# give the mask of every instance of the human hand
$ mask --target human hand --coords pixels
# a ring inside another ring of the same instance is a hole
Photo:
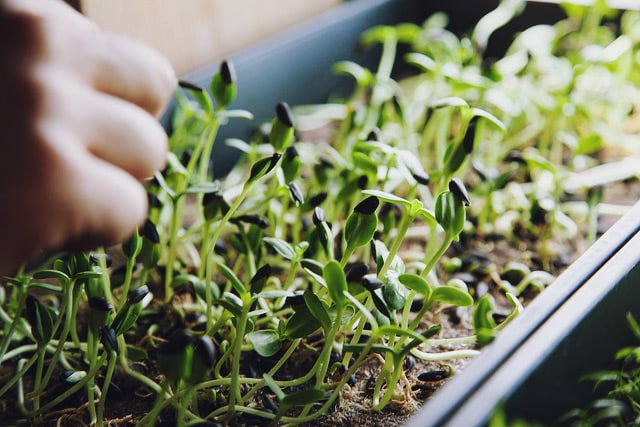
[[[166,134],[154,116],[160,113],[172,95],[176,80],[170,64],[156,52],[130,39],[104,31],[63,3],[55,0],[0,0],[0,274],[8,273],[43,250],[66,248],[88,248],[100,244],[116,243],[129,235],[147,216],[147,197],[141,181],[149,177],[164,164],[167,146]]]

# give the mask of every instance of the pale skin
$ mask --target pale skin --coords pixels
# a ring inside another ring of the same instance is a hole
[[[21,265],[44,251],[63,249],[89,249],[95,246],[115,243],[127,238],[147,217],[147,199],[143,182],[164,165],[168,139],[157,119],[170,99],[177,80],[168,61],[155,51],[128,38],[104,31],[58,0],[0,0],[0,274],[12,274]]]

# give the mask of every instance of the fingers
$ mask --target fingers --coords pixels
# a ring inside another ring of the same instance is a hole
[[[176,86],[177,80],[169,62],[155,51],[135,41],[124,36],[105,32],[96,33],[96,48],[92,50],[92,78],[95,88],[100,91],[125,99],[139,106],[154,115],[160,114],[170,99]]]
[[[112,244],[122,241],[131,235],[134,230],[143,223],[147,215],[147,199],[146,192],[142,185],[130,175],[109,163],[94,157],[84,159],[79,166],[77,172],[83,179],[76,180],[73,185],[74,192],[70,194],[73,199],[70,206],[73,211],[66,218],[76,220],[70,224],[71,232],[63,243],[64,247],[76,249],[88,249],[97,245]]]
[[[108,95],[98,94],[90,94],[92,98],[85,101],[83,105],[88,106],[81,114],[77,127],[80,131],[89,151],[94,155],[126,171],[134,177],[140,180],[152,176],[154,172],[162,168],[165,161],[167,149],[167,136],[164,130],[155,118],[137,106]]]
[[[131,38],[101,30],[92,22],[63,3],[56,1],[26,0],[2,0],[10,10],[15,12],[13,16],[31,24],[33,36],[28,46],[21,46],[22,49],[38,47],[34,53],[39,61],[51,64],[56,63],[72,72],[96,90],[124,99],[137,105],[154,115],[158,115],[165,108],[173,93],[177,80],[169,61],[153,49]]]

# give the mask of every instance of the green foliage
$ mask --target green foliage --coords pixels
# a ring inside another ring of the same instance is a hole
[[[520,3],[506,1],[479,23],[469,40],[447,31],[447,17],[438,13],[423,23],[377,26],[362,34],[362,47],[380,47],[381,55],[376,70],[344,60],[333,69],[356,80],[354,93],[339,103],[291,107],[284,101],[275,106],[275,115],[248,141],[232,138],[226,144],[242,151],[242,158],[227,176],[214,181],[209,163],[219,127],[230,120],[253,118],[246,110],[230,110],[239,84],[233,65],[224,61],[206,88],[181,81],[166,167],[148,184],[150,217],[121,247],[117,265],[109,266],[103,251],[57,256],[38,269],[5,280],[0,296],[1,316],[0,363],[7,363],[6,355],[24,355],[26,366],[0,390],[0,397],[15,392],[27,420],[37,419],[84,386],[91,422],[105,423],[94,403],[104,406],[106,393],[95,394],[99,384],[106,391],[112,375],[128,376],[156,394],[156,405],[138,421],[150,426],[171,410],[178,425],[196,425],[207,420],[236,425],[259,421],[287,424],[309,423],[327,413],[363,361],[379,357],[383,362],[373,384],[371,406],[377,410],[412,392],[402,377],[406,357],[440,360],[435,349],[449,346],[435,315],[450,306],[471,316],[475,334],[460,338],[467,347],[447,349],[447,357],[470,357],[495,337],[522,309],[522,295],[539,292],[553,281],[553,266],[565,241],[578,247],[595,239],[598,213],[608,184],[637,176],[638,153],[625,126],[640,108],[636,87],[640,76],[631,66],[638,48],[637,13],[621,16],[621,34],[597,23],[611,12],[601,3],[595,8],[566,6],[570,19],[551,26],[538,26],[519,33],[503,58],[485,62],[484,50],[494,31],[520,12]],[[475,258],[466,248],[467,243],[494,242],[500,236],[504,244],[520,248],[522,239],[536,243],[535,252],[503,265]],[[44,403],[53,389],[53,371],[63,366],[74,373],[67,378],[71,391]],[[503,292],[512,310],[500,318],[488,293],[482,295],[480,283],[497,286],[491,293]],[[409,78],[397,82],[391,72],[403,60],[417,71]],[[596,161],[603,152],[630,154],[629,158],[598,167]],[[133,369],[133,362],[159,367],[162,379]],[[327,126],[330,140],[314,141],[305,132]],[[88,308],[88,334],[76,319]],[[520,261],[539,258],[542,266],[538,271]],[[270,393],[276,396],[280,406],[264,409]],[[395,58],[399,42],[410,51],[404,58]],[[601,375],[600,382],[620,381],[621,376]],[[624,357],[638,354],[625,349]]]

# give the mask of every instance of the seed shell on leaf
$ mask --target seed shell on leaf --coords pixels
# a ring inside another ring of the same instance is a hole
[[[450,180],[449,185],[449,189],[458,199],[462,201],[465,206],[470,206],[471,202],[468,192],[464,184],[460,178],[455,177]]]
[[[285,102],[279,102],[276,107],[276,114],[279,121],[283,124],[288,127],[294,127],[293,120],[293,115],[291,111],[290,106]]]

